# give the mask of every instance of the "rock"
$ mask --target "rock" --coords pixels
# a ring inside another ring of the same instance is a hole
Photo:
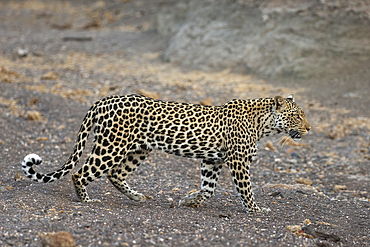
[[[293,174],[299,172],[297,170],[293,168],[293,169],[290,170],[290,174],[291,172]],[[289,171],[289,170],[287,171],[288,173]]]
[[[288,227],[287,225],[287,230],[294,233],[294,232],[298,232],[302,229],[301,226],[297,225],[289,225]]]
[[[171,192],[176,192],[181,190],[179,188],[175,188],[171,190],[173,191]]]
[[[303,224],[309,225],[310,223],[311,225],[311,221],[309,219],[305,219],[303,222]]]
[[[6,188],[8,190],[13,190],[15,188],[9,185],[7,185]]]
[[[18,173],[14,176],[14,180],[17,181],[22,179],[23,177]]]
[[[48,139],[48,137],[38,137],[37,136],[36,141],[47,141]]]
[[[27,119],[31,121],[38,121],[42,120],[42,114],[38,111],[27,111],[26,116]]]
[[[39,234],[42,244],[43,247],[75,247],[76,245],[75,241],[72,234],[67,232],[59,231],[61,232],[53,233],[48,233],[45,235]]]
[[[346,190],[347,188],[347,186],[345,185],[335,185],[334,188],[335,191]]]
[[[234,1],[192,0],[175,4],[161,8],[156,18],[154,27],[159,33],[171,38],[168,46],[164,53],[164,60],[195,69],[216,70],[230,69],[235,72],[256,73],[267,77],[290,76],[306,78],[340,72],[355,65],[360,66],[370,57],[370,17],[366,1],[353,4],[349,1],[287,1],[268,0],[259,5],[254,1]]]
[[[313,182],[311,179],[305,178],[300,178],[296,180],[296,183],[307,185],[312,186]]]
[[[295,159],[289,159],[286,161],[292,164],[296,164],[297,162],[297,160]]]
[[[26,57],[28,54],[29,50],[27,48],[25,49],[18,48],[17,51],[17,55],[21,58]]]
[[[308,238],[314,238],[313,236],[302,231],[302,227],[298,225],[289,225],[288,227],[287,225],[287,230],[291,232],[295,235],[298,236],[302,236]]]
[[[313,224],[310,225],[304,226],[302,227],[302,231],[306,234],[310,235],[314,238],[317,238],[322,240],[326,240],[334,242],[338,242],[340,239],[341,238],[333,234],[329,234],[322,232],[316,230]]]

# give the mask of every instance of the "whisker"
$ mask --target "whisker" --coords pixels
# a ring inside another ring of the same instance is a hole
[[[282,141],[282,140],[285,136],[285,133],[284,135],[278,138],[274,141],[272,142],[274,143]]]
[[[282,147],[284,147],[284,146],[289,139],[289,137],[287,135],[286,138],[285,137],[283,144],[282,142]]]
[[[285,135],[281,138],[281,139],[279,143],[281,146],[282,148],[285,144],[289,139],[289,135],[287,134]]]

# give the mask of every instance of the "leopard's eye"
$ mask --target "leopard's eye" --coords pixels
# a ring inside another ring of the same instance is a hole
[[[295,116],[294,117],[298,120],[302,120],[299,114],[295,114]]]

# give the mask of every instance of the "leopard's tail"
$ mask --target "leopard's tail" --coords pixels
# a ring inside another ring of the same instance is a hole
[[[57,170],[53,172],[47,174],[43,174],[38,172],[34,170],[33,165],[39,165],[42,163],[42,159],[36,154],[30,154],[25,157],[22,162],[22,169],[26,176],[27,177],[37,182],[42,183],[48,183],[53,182],[59,179],[69,173],[78,163],[83,151],[90,132],[96,121],[95,116],[95,112],[98,101],[90,109],[87,113],[80,128],[74,150],[65,164]]]

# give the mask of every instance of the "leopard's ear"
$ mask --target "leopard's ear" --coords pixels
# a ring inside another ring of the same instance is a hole
[[[292,93],[291,95],[286,98],[290,100],[293,102],[295,102],[294,99],[294,97]]]
[[[278,112],[280,112],[285,109],[286,105],[286,103],[285,99],[281,96],[275,96],[274,100],[275,106],[275,110]]]

